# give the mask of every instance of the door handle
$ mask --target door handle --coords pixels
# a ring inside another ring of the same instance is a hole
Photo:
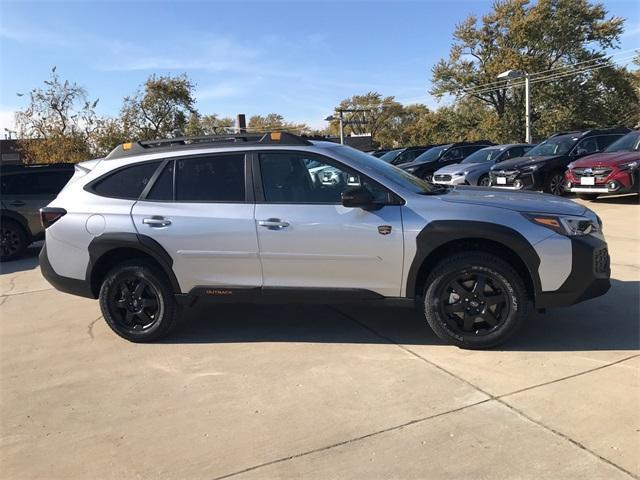
[[[276,218],[270,218],[266,220],[259,220],[258,223],[259,226],[265,227],[271,230],[280,230],[289,226],[289,223]]]
[[[15,201],[7,202],[12,206],[24,206],[25,204],[25,202],[24,201],[16,200]]]
[[[147,225],[153,228],[158,228],[170,226],[172,222],[168,219],[164,217],[158,216],[153,216],[151,217],[145,218],[142,220],[143,224]]]

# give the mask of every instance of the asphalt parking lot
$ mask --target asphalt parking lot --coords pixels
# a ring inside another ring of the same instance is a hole
[[[640,474],[640,210],[637,196],[603,199],[587,204],[603,218],[612,257],[612,289],[606,296],[575,306],[535,315],[507,347],[490,351],[466,351],[441,344],[419,314],[405,309],[319,306],[198,306],[189,312],[179,333],[161,344],[131,345],[113,334],[102,320],[97,302],[53,291],[40,275],[35,246],[26,258],[3,265],[0,277],[1,420],[0,475],[4,478],[423,478],[637,478]]]

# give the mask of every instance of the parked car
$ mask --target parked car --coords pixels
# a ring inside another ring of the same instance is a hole
[[[473,153],[485,147],[495,145],[487,141],[479,141],[477,142],[461,142],[444,145],[436,146],[426,151],[414,160],[413,162],[402,164],[401,168],[419,178],[431,181],[435,171],[447,165],[460,162]]]
[[[374,157],[379,158],[389,151],[388,149],[378,149],[380,150],[375,150],[367,152],[368,153],[371,155],[376,156]]]
[[[591,155],[573,162],[569,165],[565,175],[566,181],[565,190],[578,194],[579,198],[594,200],[601,194],[616,194],[640,192],[640,181],[639,177],[640,167],[640,130],[634,130],[607,147],[603,153]]]
[[[8,165],[0,167],[1,218],[0,237],[0,261],[12,260],[20,256],[30,244],[43,238],[44,232],[40,222],[40,208],[50,203],[73,175],[74,169],[73,164],[58,164],[36,165]]]
[[[412,147],[408,147],[390,150],[380,157],[383,160],[394,165],[398,165],[407,163],[412,162],[420,155],[430,148],[432,146],[416,146]]]
[[[483,148],[473,153],[458,164],[452,164],[441,168],[434,173],[433,178],[433,183],[448,185],[458,185],[462,184],[480,186],[490,186],[489,170],[492,166],[500,162],[511,158],[523,156],[534,145],[524,144],[506,144]]]
[[[239,135],[233,144],[229,136],[130,143],[118,147],[103,160],[78,166],[76,175],[49,206],[41,211],[47,239],[39,257],[42,273],[53,286],[62,291],[99,300],[103,316],[115,333],[133,342],[153,341],[167,334],[177,323],[180,309],[205,296],[217,302],[292,303],[390,302],[423,308],[428,323],[440,337],[461,347],[480,348],[497,345],[509,339],[532,309],[568,305],[604,294],[609,288],[609,259],[600,221],[592,211],[571,201],[533,194],[492,191],[462,187],[449,188],[425,182],[386,162],[371,162],[371,156],[349,147],[276,132],[263,135]],[[321,162],[341,172],[336,183],[314,182],[308,168]]]
[[[628,128],[615,128],[565,132],[556,134],[531,149],[525,156],[505,161],[492,167],[490,171],[491,186],[495,187],[519,190],[539,190],[559,196],[564,194],[564,175],[569,163],[587,155],[602,151],[611,144],[629,132]]]

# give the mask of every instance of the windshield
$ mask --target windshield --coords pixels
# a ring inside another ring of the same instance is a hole
[[[475,152],[459,163],[466,164],[470,164],[488,162],[496,161],[495,160],[501,152],[503,150],[496,148],[485,148]]]
[[[449,148],[448,144],[447,146],[434,147],[429,149],[417,157],[414,161],[416,162],[423,163],[432,162],[438,160],[441,155]]]
[[[562,155],[568,153],[578,141],[580,137],[576,135],[562,135],[555,137],[549,138],[530,150],[527,154],[529,156],[545,156]]]
[[[449,189],[446,187],[429,183],[424,180],[420,179],[397,167],[358,150],[350,147],[340,146],[335,146],[330,148],[337,151],[339,154],[357,162],[358,168],[362,173],[367,174],[375,173],[377,175],[389,180],[389,181],[415,193],[441,193]]]
[[[391,150],[379,157],[382,160],[388,163],[392,162],[402,151],[404,149],[394,149],[396,150]]]
[[[640,151],[640,131],[633,131],[624,136],[610,145],[605,151],[606,152],[635,151]]]

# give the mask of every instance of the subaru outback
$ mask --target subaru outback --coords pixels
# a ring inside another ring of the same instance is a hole
[[[572,304],[604,294],[609,288],[609,259],[600,220],[593,212],[573,202],[544,195],[462,186],[450,187],[431,184],[368,154],[335,143],[314,141],[284,133],[190,138],[122,144],[105,158],[78,165],[76,173],[55,200],[40,212],[47,236],[40,257],[42,273],[60,291],[98,299],[105,320],[117,335],[134,342],[153,341],[169,333],[179,320],[180,311],[203,296],[219,302],[335,304],[345,302],[390,303],[421,307],[429,325],[441,339],[465,348],[483,348],[498,345],[510,337],[524,321],[531,310]],[[310,171],[324,164],[334,172],[335,182],[326,182]]]

